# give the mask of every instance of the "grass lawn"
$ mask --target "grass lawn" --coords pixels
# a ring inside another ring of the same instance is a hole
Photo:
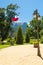
[[[11,45],[0,45],[0,49],[2,49],[10,46]]]
[[[30,42],[28,43],[23,43],[23,45],[29,44],[33,44],[33,43],[38,41],[35,39],[30,39]],[[0,49],[2,49],[10,46],[10,44],[8,42],[7,44],[1,45],[0,44]],[[15,41],[14,46],[16,46],[17,45]]]

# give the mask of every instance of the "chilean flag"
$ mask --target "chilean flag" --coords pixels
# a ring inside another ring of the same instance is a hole
[[[18,21],[18,17],[13,17],[11,18],[12,22],[14,22]]]

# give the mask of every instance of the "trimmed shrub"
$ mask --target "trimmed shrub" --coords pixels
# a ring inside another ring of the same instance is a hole
[[[43,43],[43,36],[41,36],[41,43]]]
[[[18,29],[18,30],[16,38],[16,44],[23,44],[23,35],[21,25]]]

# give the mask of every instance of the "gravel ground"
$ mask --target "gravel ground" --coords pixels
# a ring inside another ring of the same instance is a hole
[[[1,49],[0,50],[0,65],[43,65],[43,60],[39,57],[37,55],[37,48],[34,48],[33,45],[19,45],[17,46],[12,46],[7,48]],[[40,47],[42,58],[43,56],[43,44],[41,44]]]

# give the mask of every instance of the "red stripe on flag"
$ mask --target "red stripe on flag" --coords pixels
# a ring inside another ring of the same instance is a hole
[[[10,19],[13,21],[17,21],[18,19],[19,18],[14,18],[14,17]]]

